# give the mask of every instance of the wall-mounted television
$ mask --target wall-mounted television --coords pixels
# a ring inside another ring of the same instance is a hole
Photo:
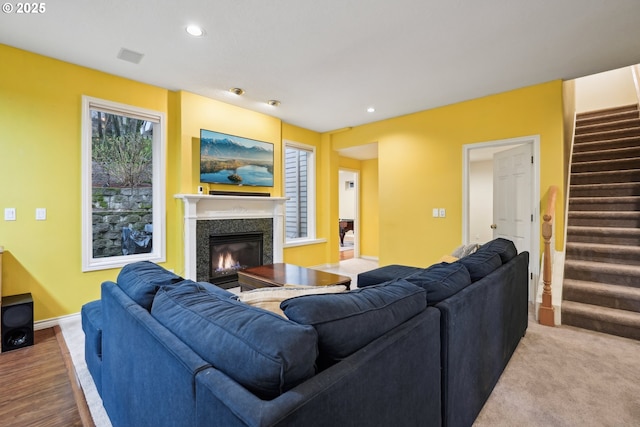
[[[200,181],[204,183],[225,184],[240,186],[255,186],[274,187],[274,147],[272,143],[265,142],[203,129],[200,130]]]

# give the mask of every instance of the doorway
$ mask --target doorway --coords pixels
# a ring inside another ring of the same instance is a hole
[[[347,169],[339,169],[338,191],[339,195],[339,211],[338,216],[339,220],[340,244],[340,261],[353,258],[359,258],[359,212],[359,171]]]
[[[540,223],[539,214],[540,186],[539,153],[539,135],[463,145],[463,243],[484,243],[501,234],[493,232],[505,212],[495,212],[504,208],[494,207],[494,188],[499,179],[494,173],[494,156],[498,153],[505,153],[518,147],[527,149],[532,154],[533,160],[530,179],[518,188],[511,188],[512,192],[501,200],[501,205],[523,217],[515,220],[528,225],[527,233],[530,237],[527,242],[517,238],[513,239],[519,252],[527,250],[530,255],[529,269],[530,273],[529,292],[529,300],[533,301],[536,294],[535,286],[538,282],[539,274]]]

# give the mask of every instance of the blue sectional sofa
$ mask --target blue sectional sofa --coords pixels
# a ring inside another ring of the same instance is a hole
[[[83,327],[86,335],[86,362],[100,392],[107,413],[115,427],[172,426],[336,426],[385,425],[408,426],[441,424],[440,380],[440,312],[426,305],[425,291],[403,280],[337,294],[303,296],[287,300],[282,305],[290,320],[265,310],[242,303],[233,294],[209,284],[185,280],[152,263],[139,262],[123,267],[116,282],[102,283],[102,299],[86,304],[82,310]]]
[[[116,282],[103,282],[101,300],[91,302],[82,307],[82,323],[86,338],[85,358],[113,426],[418,426],[470,426],[475,419],[527,328],[528,253],[516,254],[512,242],[499,240],[484,245],[477,253],[450,264],[438,264],[427,268],[387,266],[359,275],[359,289],[334,294],[297,296],[279,304],[286,317],[240,302],[235,295],[207,283],[194,283],[146,261],[124,266]]]

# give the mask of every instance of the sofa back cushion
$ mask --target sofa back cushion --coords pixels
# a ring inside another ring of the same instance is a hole
[[[478,251],[455,262],[464,265],[468,271],[472,282],[478,281],[498,268],[503,264],[498,253],[487,251],[482,251],[478,250]]]
[[[159,322],[181,339],[204,359],[262,399],[271,399],[292,388],[315,374],[315,360],[317,356],[317,334],[313,327],[298,324],[267,311],[244,304],[234,299],[221,297],[202,284],[193,282],[174,287],[163,287],[157,293],[150,312]]]
[[[463,264],[442,262],[431,266],[407,277],[406,280],[411,283],[426,290],[426,300],[429,305],[434,305],[456,293],[471,283],[470,273]]]
[[[373,285],[343,293],[301,296],[283,301],[281,307],[288,318],[302,325],[312,325],[318,333],[318,343],[320,354],[318,361],[319,368],[323,369],[348,356],[425,309],[426,305],[425,291],[403,279],[399,279],[377,285]]]
[[[502,265],[503,264],[507,263],[517,255],[517,249],[512,241],[507,239],[501,238],[497,238],[493,240],[486,243],[479,247],[478,252],[489,252],[496,253],[500,256]]]
[[[126,265],[121,270],[117,279],[117,283],[124,292],[137,303],[147,310],[150,310],[155,295],[160,287],[174,285],[184,280],[183,278],[149,261],[141,261]]]

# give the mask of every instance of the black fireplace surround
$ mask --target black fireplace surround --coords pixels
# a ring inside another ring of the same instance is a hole
[[[196,271],[197,281],[217,282],[216,275],[212,275],[212,257],[212,247],[215,243],[216,237],[225,239],[221,245],[227,245],[229,238],[249,235],[249,241],[259,234],[262,234],[261,262],[257,265],[269,264],[273,263],[273,218],[257,218],[255,219],[232,219],[210,220],[198,220],[196,224]],[[225,274],[216,284],[225,288],[237,286],[237,274],[232,278],[230,274]]]

